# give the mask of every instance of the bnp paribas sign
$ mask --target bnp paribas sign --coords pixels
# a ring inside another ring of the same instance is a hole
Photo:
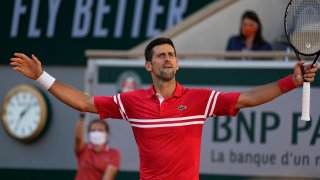
[[[51,65],[85,65],[84,49],[115,49],[122,50],[129,49],[146,39],[156,35],[180,22],[188,16],[214,0],[205,0],[201,1],[191,0],[5,0],[0,2],[0,10],[1,14],[0,19],[1,26],[0,31],[1,42],[0,63],[7,64],[9,58],[13,52],[21,52],[37,54],[41,58],[45,60],[44,64]]]

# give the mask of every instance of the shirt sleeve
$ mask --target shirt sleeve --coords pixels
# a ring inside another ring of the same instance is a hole
[[[227,115],[236,116],[238,113],[240,109],[236,109],[235,106],[237,102],[240,95],[240,92],[235,92],[231,93],[217,93],[217,99],[216,104],[213,105],[214,107],[213,115],[212,113],[211,116],[222,116]]]
[[[117,99],[117,95],[113,96],[95,96],[94,99],[95,106],[98,111],[98,113],[100,117],[100,119],[112,118],[119,119],[125,119],[125,117],[124,117]]]
[[[263,50],[269,51],[273,50],[272,49],[271,43],[270,45],[267,41]]]
[[[84,153],[86,150],[87,152],[88,146],[88,144],[85,144],[81,150],[74,149],[77,159],[80,159]]]
[[[229,38],[226,48],[226,51],[231,51],[232,50],[231,45],[231,40],[233,39]]]
[[[241,38],[240,40],[237,36],[233,36],[229,38],[228,43],[226,49],[226,51],[241,51],[243,47],[242,48]]]

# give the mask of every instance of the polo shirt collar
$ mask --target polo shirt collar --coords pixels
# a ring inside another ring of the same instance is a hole
[[[183,93],[183,86],[182,86],[177,82],[176,81],[176,86],[175,90],[173,94],[174,97],[180,97]],[[156,95],[157,92],[154,90],[154,85],[152,84],[149,90],[149,94],[151,98],[152,96]]]

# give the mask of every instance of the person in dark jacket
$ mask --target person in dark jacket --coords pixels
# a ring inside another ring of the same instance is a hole
[[[266,41],[264,39],[262,35],[262,26],[260,21],[259,18],[255,12],[251,11],[246,11],[242,16],[241,20],[240,31],[239,35],[231,37],[228,42],[226,50],[229,51],[241,51],[245,50],[254,51],[268,51],[272,50],[272,48],[270,44]]]

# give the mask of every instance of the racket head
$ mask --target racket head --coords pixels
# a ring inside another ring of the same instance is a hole
[[[287,6],[284,20],[285,34],[288,41],[293,50],[304,56],[312,56],[320,54],[320,0],[291,0]]]

